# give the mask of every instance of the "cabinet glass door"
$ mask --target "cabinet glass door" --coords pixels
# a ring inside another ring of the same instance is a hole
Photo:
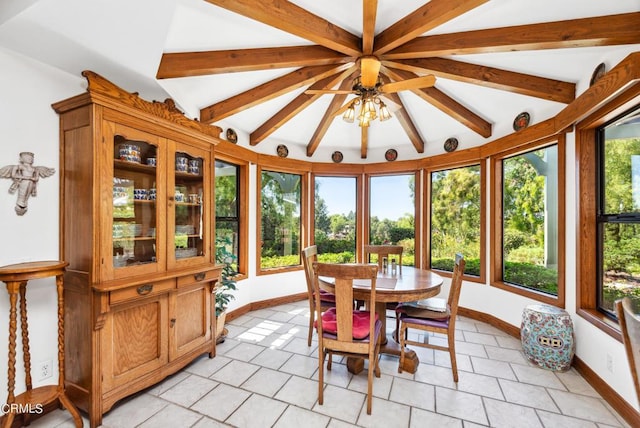
[[[148,141],[130,139],[124,135],[116,134],[114,138],[112,219],[113,267],[115,271],[130,267],[135,267],[157,263],[157,240],[156,233],[158,221],[157,217],[156,198],[157,166],[158,146]]]
[[[197,149],[178,145],[174,153],[173,159],[169,157],[170,161],[174,161],[174,181],[169,191],[173,190],[173,210],[169,209],[169,222],[173,229],[173,246],[169,245],[168,250],[173,256],[169,255],[169,261],[173,261],[177,264],[184,264],[201,263],[209,255],[207,234],[209,230],[210,220],[204,216],[206,206],[211,202],[207,193],[210,187],[206,181],[208,174],[209,154]],[[170,170],[172,165],[168,165]]]

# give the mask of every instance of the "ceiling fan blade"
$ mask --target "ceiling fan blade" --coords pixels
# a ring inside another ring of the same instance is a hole
[[[355,92],[356,91],[350,90],[314,90],[310,89],[305,91],[306,94],[354,94]]]
[[[361,84],[363,87],[370,88],[375,86],[378,81],[378,76],[381,65],[380,61],[374,56],[364,56],[360,59],[361,71]]]
[[[430,87],[434,86],[436,80],[434,75],[430,75],[425,76],[389,83],[385,84],[380,87],[380,92],[385,93],[390,93],[397,92],[405,90],[410,90]]]

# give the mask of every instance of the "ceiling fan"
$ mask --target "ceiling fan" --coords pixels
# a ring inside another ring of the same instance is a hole
[[[429,75],[383,84],[379,74],[381,66],[381,62],[373,55],[360,57],[361,74],[359,79],[357,79],[352,90],[308,90],[304,93],[313,94],[359,94],[365,91],[374,91],[379,94],[394,93],[405,90],[421,89],[431,87],[435,84],[435,76]]]
[[[304,92],[310,94],[331,94],[342,95],[353,94],[358,95],[345,104],[335,112],[336,115],[343,114],[343,118],[346,122],[353,123],[356,117],[356,107],[361,106],[360,111],[357,116],[359,126],[364,129],[368,127],[371,121],[377,119],[384,121],[392,117],[390,112],[386,105],[379,97],[388,94],[392,94],[404,90],[420,89],[430,87],[435,84],[435,77],[430,75],[408,79],[396,82],[383,83],[380,74],[381,63],[374,55],[368,55],[360,58],[360,76],[355,79],[352,89],[340,89],[336,90],[324,89],[310,89]],[[392,103],[396,104],[395,100],[391,99]]]

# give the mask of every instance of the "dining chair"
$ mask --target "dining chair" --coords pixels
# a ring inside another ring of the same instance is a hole
[[[632,299],[627,296],[615,302],[618,319],[629,364],[636,392],[637,399],[640,399],[640,385],[638,377],[640,370],[640,315],[635,311]]]
[[[313,245],[305,248],[302,251],[302,256],[306,279],[310,314],[308,336],[308,346],[311,346],[314,324],[316,317],[316,293],[314,292],[313,269],[313,262],[317,261],[317,246]],[[324,290],[320,290],[320,310],[323,311],[335,306],[335,295]]]
[[[372,254],[376,254],[379,273],[383,271],[383,259],[387,258],[387,270],[389,273],[392,268],[392,263],[390,256],[397,255],[397,273],[402,274],[402,261],[403,247],[400,245],[392,245],[385,244],[381,245],[364,245],[364,259],[366,263],[371,263],[370,257]],[[387,309],[394,310],[398,303],[396,302],[389,302],[387,305]],[[361,301],[356,301],[356,306],[361,307],[365,303]]]
[[[414,345],[449,352],[454,382],[458,382],[458,378],[455,348],[455,325],[462,282],[462,278],[465,267],[465,260],[461,254],[456,254],[455,263],[448,297],[442,305],[442,311],[434,306],[421,306],[420,301],[399,304],[396,309],[397,322],[400,326],[396,328],[401,350],[398,372],[401,373],[404,362],[406,345]],[[447,336],[447,346],[429,343],[428,333],[439,333]],[[425,332],[424,341],[412,340],[408,338],[408,328],[416,329]]]
[[[383,260],[386,256],[388,264],[387,269],[391,270],[391,261],[390,256],[397,256],[397,269],[400,274],[402,271],[402,261],[403,247],[400,245],[364,245],[364,256],[365,262],[370,262],[370,254],[377,254],[377,262],[379,271],[383,271]]]
[[[318,404],[323,405],[324,375],[324,366],[325,356],[328,355],[327,370],[331,370],[333,354],[369,360],[368,367],[367,413],[371,415],[373,383],[373,376],[380,377],[380,369],[378,364],[380,347],[380,336],[382,332],[382,323],[374,309],[375,305],[377,266],[373,264],[335,264],[314,262],[313,266],[314,272],[314,284],[316,295],[320,295],[320,286],[321,276],[324,280],[333,282],[336,299],[334,308],[329,309],[320,315],[316,324],[318,335],[319,365],[318,396]],[[366,280],[370,285],[371,289],[368,304],[370,311],[354,309],[353,304],[353,286],[355,280]],[[320,301],[316,298],[316,310],[321,311]]]

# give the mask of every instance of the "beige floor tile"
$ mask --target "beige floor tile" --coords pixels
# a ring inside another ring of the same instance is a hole
[[[533,408],[491,399],[484,399],[485,404],[490,426],[498,428],[510,428],[514,427],[523,428],[544,428]]]
[[[262,367],[241,385],[241,388],[253,392],[269,397],[273,397],[289,379],[291,375],[274,370]]]
[[[161,398],[176,404],[186,407],[190,406],[217,386],[218,382],[202,377],[195,375],[191,375],[180,382],[160,395]]]
[[[258,394],[253,394],[228,418],[226,422],[234,426],[241,427],[268,427],[273,426],[286,409],[287,404]]]
[[[488,420],[484,408],[481,397],[476,395],[441,387],[436,387],[436,401],[435,408],[438,413],[462,419],[481,424],[487,424]]]

